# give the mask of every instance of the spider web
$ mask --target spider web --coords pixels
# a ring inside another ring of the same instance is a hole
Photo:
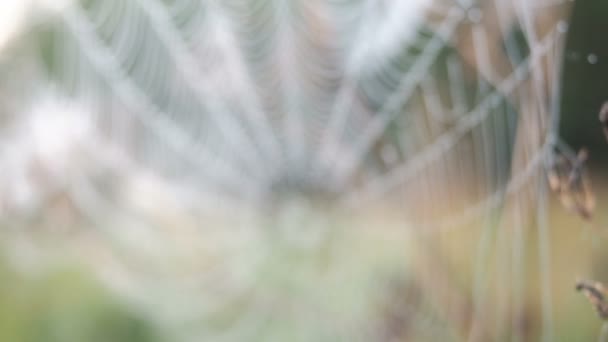
[[[78,145],[77,158],[51,177],[95,234],[77,239],[107,241],[117,260],[99,262],[113,283],[167,322],[194,322],[201,317],[228,316],[229,326],[206,324],[194,334],[216,340],[241,340],[269,326],[276,305],[293,305],[292,324],[317,327],[326,339],[376,339],[376,327],[359,319],[356,304],[339,302],[335,313],[323,306],[309,308],[303,299],[290,299],[289,287],[301,280],[308,293],[317,291],[310,281],[337,287],[350,280],[334,266],[327,277],[307,273],[312,266],[300,259],[273,284],[255,272],[279,258],[292,258],[292,250],[268,246],[267,230],[316,255],[331,253],[371,270],[378,266],[349,248],[325,253],[325,243],[338,231],[348,241],[352,228],[330,228],[332,219],[318,212],[314,205],[329,206],[348,216],[373,208],[393,208],[410,237],[434,251],[417,255],[429,263],[438,247],[428,240],[448,243],[451,232],[477,231],[470,275],[472,287],[468,306],[453,304],[450,265],[425,264],[413,279],[431,300],[420,310],[412,297],[404,301],[419,339],[454,339],[454,335],[432,336],[427,329],[460,318],[451,311],[470,310],[460,337],[475,341],[509,335],[515,340],[527,338],[519,325],[528,292],[526,238],[528,229],[537,229],[541,316],[540,336],[547,341],[554,337],[546,189],[543,175],[558,141],[560,66],[566,27],[563,2],[494,0],[476,4],[463,1],[329,1],[241,0],[212,1],[178,0],[89,0],[76,2],[34,29],[35,37],[26,54],[33,60],[35,81],[47,80],[65,100],[57,112],[74,111],[77,118],[85,117],[86,132],[65,144]],[[138,281],[166,294],[172,303],[165,308],[125,280],[138,273]],[[49,114],[31,111],[18,123],[27,128]],[[4,152],[2,157],[18,176],[24,166]],[[20,216],[18,206],[8,201],[4,205],[11,217]],[[218,210],[229,223],[215,226],[214,215]],[[343,288],[356,294],[367,290],[355,286]],[[186,340],[190,329],[178,328]],[[326,301],[341,293],[328,291]],[[8,194],[18,191],[5,184]]]

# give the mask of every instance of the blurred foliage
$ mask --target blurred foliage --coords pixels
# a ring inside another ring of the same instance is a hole
[[[364,236],[355,241],[342,241],[339,249],[332,252],[339,255],[340,264],[331,272],[323,272],[324,256],[314,258],[290,248],[276,247],[272,256],[258,269],[261,289],[273,300],[267,319],[252,340],[292,341],[296,338],[303,341],[333,340],[332,332],[336,329],[332,315],[350,313],[355,323],[373,314],[379,322],[384,319],[378,311],[377,302],[400,303],[399,309],[391,308],[390,316],[406,316],[404,308],[411,309],[412,301],[403,301],[405,292],[417,294],[411,287],[390,292],[391,298],[380,292],[378,283],[385,278],[398,277],[407,267],[405,249],[398,239],[392,238],[391,248],[378,241],[377,231],[374,237]],[[118,341],[161,341],[161,334],[151,321],[120,300],[82,271],[74,268],[63,268],[32,274],[17,271],[0,257],[0,341]],[[566,140],[574,146],[587,145],[592,151],[607,148],[596,115],[602,102],[608,100],[608,47],[603,36],[608,24],[608,2],[597,1],[577,1],[572,18],[564,64],[561,130]],[[557,290],[555,305],[559,341],[590,340],[595,336],[597,323],[583,298],[575,293],[571,281],[574,270],[585,262],[576,259],[577,248],[562,246],[569,243],[586,253],[586,243],[572,238],[580,223],[561,220],[553,227],[556,273],[565,273],[565,280],[555,282]],[[203,322],[210,330],[228,330],[249,303],[244,299],[229,306],[213,320]],[[54,50],[53,37],[58,32],[42,28],[40,52],[52,74]],[[491,132],[495,125],[508,124],[509,129],[503,140],[513,141],[516,123],[510,106],[506,104],[504,110],[509,116],[503,121],[488,120],[487,132]],[[447,322],[437,329],[439,319],[429,314],[422,318],[432,321],[433,334],[442,333],[452,338],[451,327]],[[460,229],[451,244],[461,246],[477,241],[478,235],[469,236]],[[398,139],[400,130],[412,123],[396,121],[386,133],[388,141]],[[511,144],[501,140],[488,149],[495,152],[505,148],[501,156],[511,156]],[[537,243],[531,240],[526,256],[535,257]],[[447,70],[433,69],[439,80],[447,80]],[[403,70],[409,67],[404,56],[394,62]],[[438,65],[444,65],[451,52],[446,49]],[[475,79],[463,85],[468,89],[476,89]],[[593,159],[603,158],[608,160],[608,153],[598,153]],[[376,111],[381,105],[370,100],[370,106]],[[420,52],[407,50],[403,53],[406,57]],[[526,305],[533,307],[538,304],[532,298]],[[394,324],[405,325],[410,316]],[[475,99],[469,99],[469,107],[475,104]],[[442,96],[447,97],[448,89],[443,89]],[[464,256],[465,252],[460,251],[454,255]],[[521,39],[516,31],[513,39]],[[604,270],[605,261],[597,269]],[[310,329],[316,322],[318,330]],[[538,326],[539,322],[528,323]]]
[[[72,268],[45,271],[44,274],[26,274],[15,270],[6,260],[0,259],[0,323],[0,341],[47,342],[105,342],[109,341],[122,342],[145,342],[160,341],[160,335],[150,323],[113,297],[84,273]]]

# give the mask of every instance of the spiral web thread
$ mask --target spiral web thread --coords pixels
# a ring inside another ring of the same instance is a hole
[[[385,205],[402,209],[413,231],[441,238],[443,233],[477,224],[482,227],[473,268],[472,314],[467,339],[477,341],[508,330],[521,340],[517,320],[524,304],[525,278],[525,228],[537,227],[544,341],[553,339],[546,189],[543,180],[544,168],[550,164],[558,138],[560,63],[566,29],[566,1],[491,0],[479,4],[451,1],[306,1],[264,0],[238,1],[88,0],[72,4],[44,29],[40,61],[102,132],[96,139],[94,166],[124,170],[153,170],[193,202],[222,208],[280,201],[285,193],[292,197],[320,195],[348,211]],[[144,242],[162,249],[163,238],[152,236],[145,218],[124,212],[88,176],[76,172],[68,192],[76,207],[94,221],[108,222],[107,216],[124,223],[102,234],[131,248]],[[223,267],[244,268],[239,277],[248,278],[243,246],[256,250],[257,232],[240,227],[228,232],[206,228],[200,232],[216,245],[216,264],[205,272],[204,282],[212,283]],[[261,324],[252,308],[222,337],[237,340]],[[492,290],[498,294],[493,324],[482,318],[488,310],[487,297]],[[206,314],[225,304],[220,298],[206,298],[197,314]],[[344,338],[351,327],[337,324],[328,330]],[[494,283],[487,272],[493,266],[502,271]],[[445,279],[438,268],[429,279]],[[446,286],[436,285],[430,290],[448,293]],[[496,265],[487,260],[495,247]],[[242,288],[223,289],[237,294]],[[196,217],[186,223],[196,227]]]

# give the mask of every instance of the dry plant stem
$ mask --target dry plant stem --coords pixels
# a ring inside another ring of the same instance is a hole
[[[523,20],[518,15],[518,1],[500,1],[496,2],[484,2],[479,9],[481,15],[478,22],[473,22],[468,25],[463,25],[457,36],[455,46],[465,62],[476,70],[495,87],[515,71],[518,62],[510,60],[508,56],[500,52],[505,37],[515,25]],[[515,92],[501,95],[512,103],[521,103],[512,167],[514,174],[523,169],[533,157],[537,154],[544,144],[545,136],[544,132],[549,128],[549,110],[543,101],[538,102],[538,97],[547,97],[551,92],[551,85],[543,79],[555,67],[547,58],[540,61],[540,66],[534,68],[540,74],[532,75],[520,85]],[[570,4],[562,6],[552,6],[531,18],[532,24],[528,29],[537,37],[528,37],[532,39],[539,39],[544,38],[569,9]],[[488,47],[489,55],[483,57],[491,62],[492,68],[481,67],[487,63],[481,63],[476,52],[476,40],[473,30],[476,25],[484,26],[483,40]],[[535,189],[533,183],[528,189]]]
[[[523,18],[519,17],[518,1],[500,1],[498,2],[483,2],[479,10],[481,14],[478,21],[464,25],[458,33],[455,43],[455,47],[466,63],[478,72],[484,79],[488,81],[500,92],[501,81],[514,73],[518,62],[501,52],[506,37],[517,24],[522,24]],[[519,118],[511,167],[511,174],[518,174],[540,151],[546,143],[547,132],[554,123],[550,122],[550,109],[544,102],[553,90],[551,84],[544,82],[547,74],[556,67],[549,58],[544,58],[539,61],[534,73],[521,83],[514,92],[499,94],[510,102],[520,104]],[[552,29],[570,8],[568,4],[543,9],[543,14],[538,13],[531,18],[532,23],[528,28],[535,37],[528,37],[532,39],[541,39],[550,33]],[[514,201],[525,200],[524,206],[534,206],[537,200],[536,191],[538,184],[533,179],[527,188],[524,196],[509,200],[507,207],[513,207]],[[479,36],[476,41],[474,29],[476,25],[484,27],[481,40],[488,48],[488,55],[480,56],[476,53],[479,42]],[[483,67],[489,63],[483,63],[479,58],[491,61],[491,67]],[[541,102],[538,98],[545,98]]]
[[[563,16],[568,7],[556,6],[544,11],[543,15],[536,15],[530,18],[521,18],[518,6],[526,5],[522,2],[501,1],[496,3],[486,2],[478,9],[481,16],[471,15],[471,23],[463,26],[456,36],[455,47],[466,63],[474,69],[500,92],[500,83],[514,73],[519,62],[500,52],[507,34],[519,23],[523,25],[522,30],[529,35],[532,44],[546,36]],[[499,94],[512,103],[519,103],[518,124],[512,161],[512,174],[518,174],[542,151],[548,137],[546,133],[554,123],[550,122],[552,109],[545,103],[553,90],[550,83],[546,81],[546,75],[556,67],[549,58],[542,58],[538,63],[515,91]],[[505,212],[509,212],[516,202],[523,201],[524,207],[532,207],[538,203],[538,191],[541,187],[538,181],[532,180],[524,193],[508,200]],[[547,334],[547,339],[551,339],[550,308],[546,305],[543,310]],[[473,320],[469,337],[469,341],[478,341],[479,321]],[[542,261],[544,285],[549,286],[549,265]],[[505,215],[502,226],[512,227],[512,218]],[[486,45],[490,48],[481,50],[488,51],[486,55],[478,53],[478,44]],[[540,248],[543,261],[548,260],[548,248]],[[526,19],[530,19],[530,26],[525,26]],[[485,29],[480,32],[475,29],[480,26]],[[491,64],[482,62],[488,60]],[[548,292],[544,297],[550,297]]]

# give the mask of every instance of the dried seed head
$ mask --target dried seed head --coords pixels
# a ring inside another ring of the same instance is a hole
[[[584,294],[595,309],[599,317],[604,320],[608,320],[608,304],[605,299],[605,291],[604,287],[601,283],[597,282],[593,284],[583,281],[579,281],[576,285],[576,290]]]
[[[547,175],[550,187],[558,196],[562,205],[568,210],[576,213],[586,220],[590,220],[595,208],[595,197],[592,190],[590,181],[585,169],[585,163],[589,156],[588,151],[583,148],[578,153],[574,161],[563,155],[558,155],[552,168]]]

